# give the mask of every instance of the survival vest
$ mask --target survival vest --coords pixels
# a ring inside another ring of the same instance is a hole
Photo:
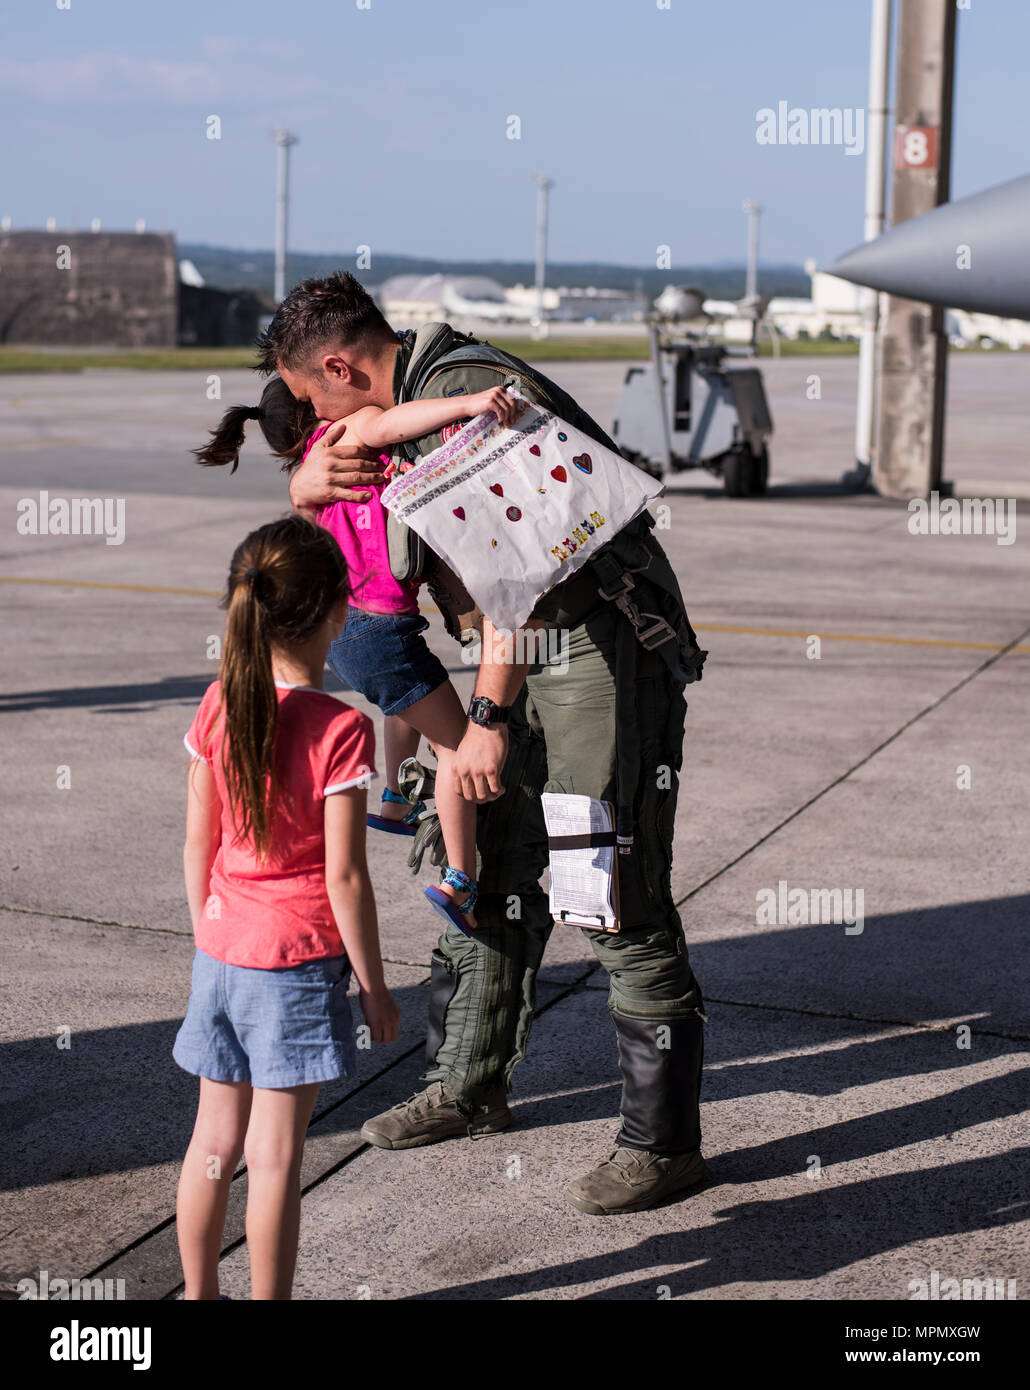
[[[581,569],[543,596],[532,615],[554,627],[573,627],[603,600],[616,604],[644,648],[659,653],[677,680],[687,684],[701,679],[706,652],[701,650],[686,613],[676,577],[661,546],[651,534],[654,520],[646,511],[602,547]],[[402,335],[394,388],[396,403],[427,397],[473,394],[493,384],[518,386],[522,394],[618,453],[618,446],[564,389],[521,359],[444,323],[431,323]],[[453,636],[471,632],[455,615],[459,612],[467,625],[476,609],[460,582],[431,556],[415,532],[388,514],[387,528],[391,568],[397,579],[426,577]],[[396,446],[396,453],[411,462],[433,451],[442,441],[439,432]]]

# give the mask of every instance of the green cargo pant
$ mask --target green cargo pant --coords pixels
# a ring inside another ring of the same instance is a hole
[[[446,970],[445,998],[425,1080],[444,1080],[456,1094],[473,1102],[502,1081],[508,1087],[513,1069],[524,1056],[534,1011],[536,976],[553,924],[539,880],[549,860],[540,791],[579,793],[616,802],[615,624],[626,621],[607,603],[567,633],[567,671],[554,665],[533,667],[511,718],[509,753],[503,774],[504,796],[480,808],[478,830],[480,896],[474,940],[448,926],[434,953],[434,977]],[[610,975],[609,1010],[632,1017],[665,1021],[700,1013],[703,1002],[692,971],[670,884],[671,854],[686,701],[661,658],[636,644],[634,707],[617,715],[637,722],[640,769],[634,808],[634,848],[631,856],[618,856],[623,930],[616,934],[585,930],[594,952]]]

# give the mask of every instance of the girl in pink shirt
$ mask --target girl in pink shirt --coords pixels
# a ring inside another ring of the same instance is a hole
[[[387,784],[380,813],[367,819],[374,828],[397,834],[414,834],[420,808],[413,812],[394,787],[401,760],[415,753],[423,735],[436,751],[439,766],[434,796],[448,858],[442,883],[424,891],[432,906],[465,936],[475,927],[476,806],[462,798],[452,771],[454,755],[467,726],[467,717],[446,670],[421,636],[430,624],[418,611],[416,583],[398,581],[391,572],[386,537],[386,516],[377,487],[370,486],[373,496],[367,503],[337,502],[319,508],[312,518],[336,536],[351,573],[352,592],[346,625],[328,653],[329,666],[348,686],[359,691],[386,714]],[[467,417],[493,410],[503,425],[513,419],[517,405],[502,387],[471,395],[416,400],[386,409],[368,405],[337,422],[321,421],[304,445],[302,458],[324,433],[333,444],[345,435],[348,442],[380,450],[430,434]],[[241,406],[227,413],[207,449],[196,451],[200,463],[237,462],[244,419],[257,416],[272,447],[292,465],[298,461],[299,447],[289,448],[282,438],[299,407],[278,379],[266,386],[261,406],[252,412]],[[273,413],[286,411],[282,430],[273,422]]]
[[[298,1242],[303,1141],[321,1082],[351,1073],[356,1060],[347,989],[353,971],[371,1041],[393,1042],[398,1032],[398,1009],[385,985],[374,899],[365,858],[366,787],[374,771],[372,721],[322,690],[327,649],[345,621],[348,583],[343,555],[329,532],[294,514],[253,531],[235,551],[228,578],[226,635],[219,679],[206,692],[185,739],[191,756],[184,869],[196,947],[188,1012],[174,1044],[174,1060],[201,1079],[197,1118],[178,1187],[177,1226],[187,1299],[218,1299],[218,1262],[230,1185],[241,1155],[247,1160],[247,1228],[253,1299],[289,1299]]]

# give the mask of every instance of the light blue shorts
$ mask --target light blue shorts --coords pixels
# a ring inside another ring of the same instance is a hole
[[[262,1089],[280,1089],[330,1080],[353,1073],[356,1068],[355,1040],[347,991],[352,971],[345,955],[319,959],[291,967],[269,970],[226,964],[197,949],[194,960],[188,1012],[173,1045],[173,1059],[187,1072],[220,1082],[247,1082]]]

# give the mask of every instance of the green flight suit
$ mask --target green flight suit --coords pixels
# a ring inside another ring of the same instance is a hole
[[[433,990],[426,1081],[441,1080],[470,1104],[502,1082],[509,1087],[512,1071],[524,1055],[534,1014],[536,976],[553,924],[540,880],[549,858],[540,799],[541,791],[577,793],[616,802],[617,741],[626,731],[635,766],[632,854],[618,857],[622,927],[620,933],[583,932],[610,977],[609,1009],[629,1027],[689,1020],[699,1036],[703,1005],[669,883],[686,703],[681,685],[658,653],[646,650],[632,637],[628,681],[623,667],[624,700],[616,702],[616,651],[619,629],[629,625],[612,603],[601,598],[589,565],[542,599],[533,614],[554,624],[564,638],[565,671],[553,663],[533,667],[512,711],[502,797],[479,808],[477,840],[480,864],[474,940],[448,926],[433,954]],[[684,1118],[663,1131],[669,1152],[697,1146],[697,1096],[703,1043],[691,1036]],[[465,365],[436,376],[429,395],[477,392],[498,384],[497,372]],[[678,587],[664,553],[651,538],[655,568],[678,598]],[[425,455],[441,443],[439,434],[417,442]],[[401,352],[395,377],[396,400],[406,362]],[[447,627],[457,637],[452,610]]]

